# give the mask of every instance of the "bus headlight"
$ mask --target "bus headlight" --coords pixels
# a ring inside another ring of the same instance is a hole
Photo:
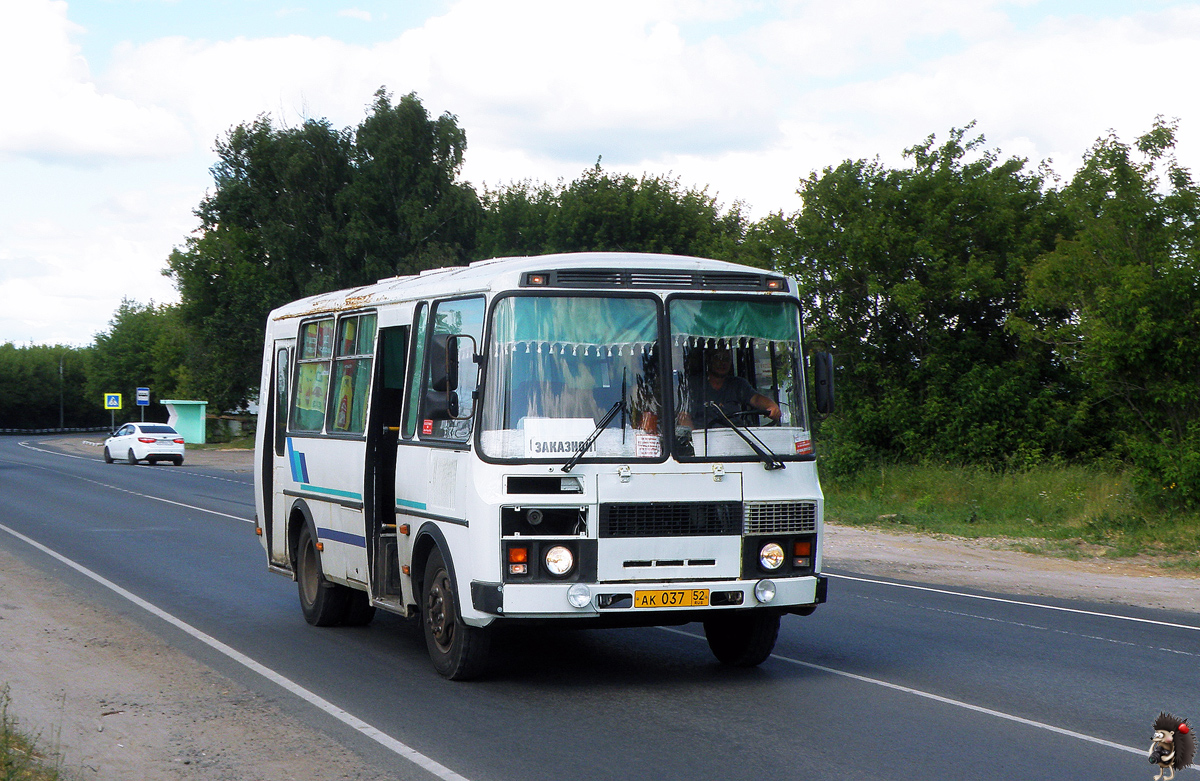
[[[769,603],[776,597],[776,585],[770,580],[761,580],[754,586],[754,593],[757,600],[761,603]]]
[[[545,566],[548,572],[558,578],[566,575],[574,568],[574,556],[568,547],[561,545],[555,545],[546,551],[544,557]]]
[[[784,561],[785,555],[783,548],[777,543],[773,542],[769,542],[760,549],[759,560],[760,565],[764,570],[771,571],[779,569],[782,565]]]
[[[573,607],[582,609],[588,606],[591,601],[591,593],[590,589],[587,585],[580,583],[576,583],[569,588],[567,594],[568,601]]]

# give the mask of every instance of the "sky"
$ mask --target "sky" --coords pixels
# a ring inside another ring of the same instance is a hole
[[[598,160],[611,172],[673,176],[685,187],[705,188],[725,206],[740,202],[752,217],[800,210],[799,180],[846,159],[878,158],[887,165],[904,165],[902,149],[971,122],[1001,156],[1048,162],[1066,180],[1095,140],[1111,131],[1130,143],[1160,116],[1179,120],[1177,159],[1200,171],[1200,2],[1086,0],[254,0],[0,0],[0,343],[86,345],[105,330],[123,299],[163,304],[179,300],[171,280],[162,274],[167,258],[198,226],[193,211],[212,186],[213,144],[234,126],[267,113],[277,125],[296,126],[308,118],[326,118],[338,127],[354,127],[365,117],[376,89],[417,94],[431,115],[453,114],[468,136],[462,178],[481,190],[520,181],[570,181]]]

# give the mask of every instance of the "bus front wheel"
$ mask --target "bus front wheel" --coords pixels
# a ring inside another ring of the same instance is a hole
[[[327,581],[323,575],[315,542],[307,525],[300,532],[297,549],[296,574],[300,601],[305,620],[310,624],[316,626],[334,626],[342,623],[346,616],[348,596],[346,587]]]
[[[735,612],[717,614],[704,621],[705,635],[712,652],[722,664],[740,667],[753,667],[759,665],[769,657],[776,643],[780,624],[780,616],[777,612],[757,611]]]
[[[435,668],[440,675],[451,680],[467,680],[479,676],[485,669],[490,638],[486,629],[470,626],[464,623],[461,617],[452,580],[440,550],[435,547],[430,553],[425,570],[422,600],[422,621],[428,652]]]

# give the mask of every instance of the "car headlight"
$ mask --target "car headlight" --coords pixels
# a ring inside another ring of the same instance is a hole
[[[782,565],[784,561],[785,555],[783,548],[778,543],[770,542],[761,547],[759,558],[760,565],[764,570],[771,571],[779,569]]]
[[[555,545],[546,551],[544,557],[545,567],[550,574],[559,577],[566,576],[574,567],[574,555],[568,547],[561,545]]]

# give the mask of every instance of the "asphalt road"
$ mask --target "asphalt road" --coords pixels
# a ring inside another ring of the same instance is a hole
[[[1200,721],[1200,615],[913,588],[834,572],[829,602],[808,618],[786,616],[774,657],[755,670],[728,670],[715,663],[698,628],[587,631],[508,631],[499,636],[492,675],[476,683],[446,683],[431,669],[418,628],[384,613],[366,628],[316,629],[303,622],[292,582],[269,572],[249,520],[253,513],[250,477],[197,467],[130,466],[40,451],[36,439],[0,438],[0,545],[49,573],[84,588],[96,601],[134,618],[199,661],[274,699],[329,738],[317,751],[351,751],[403,778],[436,778],[402,754],[440,764],[443,779],[457,774],[471,781],[561,781],[565,779],[961,779],[1150,779],[1155,771],[1146,760],[1153,716],[1165,709]],[[174,617],[172,624],[65,564],[65,558]],[[313,704],[322,700],[346,712],[341,721]]]

